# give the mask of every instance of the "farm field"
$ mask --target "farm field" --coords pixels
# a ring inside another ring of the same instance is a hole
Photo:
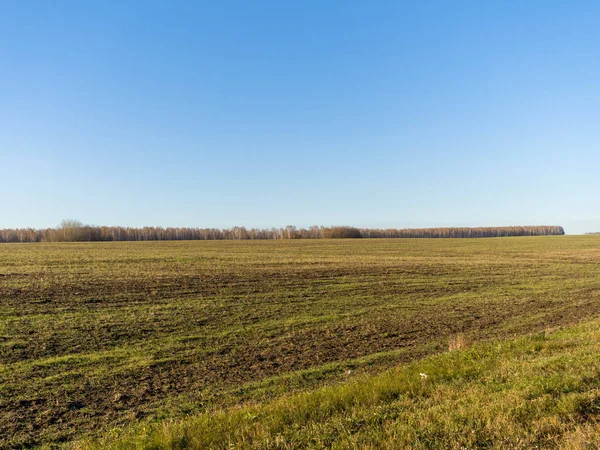
[[[163,419],[175,419],[258,402],[270,404],[295,393],[333,389],[341,382],[352,384],[365,377],[448,351],[448,342],[460,335],[466,343],[514,338],[594,319],[600,312],[600,236],[553,236],[476,239],[374,239],[257,241],[196,241],[8,244],[0,245],[0,448],[58,445],[106,436],[132,424],[138,427]]]
[[[134,427],[116,439],[112,436],[84,445],[91,450],[170,449],[202,450],[209,448],[268,449],[484,449],[596,449],[600,447],[600,361],[600,320],[594,319],[580,324],[509,339],[476,344],[431,356],[372,375],[365,375],[348,382],[323,387],[316,390],[285,395],[271,401],[204,413],[173,421],[165,421],[152,427]]]

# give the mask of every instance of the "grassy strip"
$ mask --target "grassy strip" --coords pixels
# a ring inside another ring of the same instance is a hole
[[[322,388],[315,391],[285,396],[271,402],[202,414],[179,421],[169,421],[134,430],[118,439],[83,443],[80,448],[104,449],[308,448],[596,448],[600,441],[600,429],[594,426],[600,414],[600,321],[595,321],[555,332],[540,333],[510,341],[482,344],[435,356],[373,376],[363,376],[351,382]]]

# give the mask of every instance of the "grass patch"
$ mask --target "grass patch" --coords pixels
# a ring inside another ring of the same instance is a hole
[[[169,421],[127,431],[123,437],[79,444],[82,449],[207,449],[246,448],[250,449],[351,448],[596,448],[600,441],[600,429],[593,428],[600,416],[600,321],[595,321],[552,333],[541,333],[513,340],[481,344],[430,357],[377,375],[363,375],[353,381],[308,392],[284,396],[273,401],[201,414],[178,421]]]

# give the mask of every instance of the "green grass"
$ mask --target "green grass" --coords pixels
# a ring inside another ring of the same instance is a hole
[[[600,236],[555,236],[464,240],[397,239],[242,242],[170,242],[14,244],[0,245],[0,449],[47,445],[56,446],[134,426],[148,426],[166,419],[175,420],[254,402],[272,402],[281,397],[347,382],[446,351],[449,339],[461,332],[469,342],[503,339],[586,320],[600,313]]]
[[[598,448],[600,441],[600,320],[595,320],[582,325],[555,332],[543,332],[517,339],[483,344],[434,356],[375,375],[363,375],[352,381],[304,393],[284,396],[273,401],[205,413],[177,421],[168,421],[145,428],[135,428],[118,440],[113,437],[80,446],[90,449],[203,449],[232,448],[249,449],[354,448],[423,449],[508,448]]]

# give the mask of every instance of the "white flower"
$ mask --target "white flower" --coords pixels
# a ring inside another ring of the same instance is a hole
[[[428,375],[424,373],[420,373],[420,376],[422,380],[423,380],[428,378]]]

